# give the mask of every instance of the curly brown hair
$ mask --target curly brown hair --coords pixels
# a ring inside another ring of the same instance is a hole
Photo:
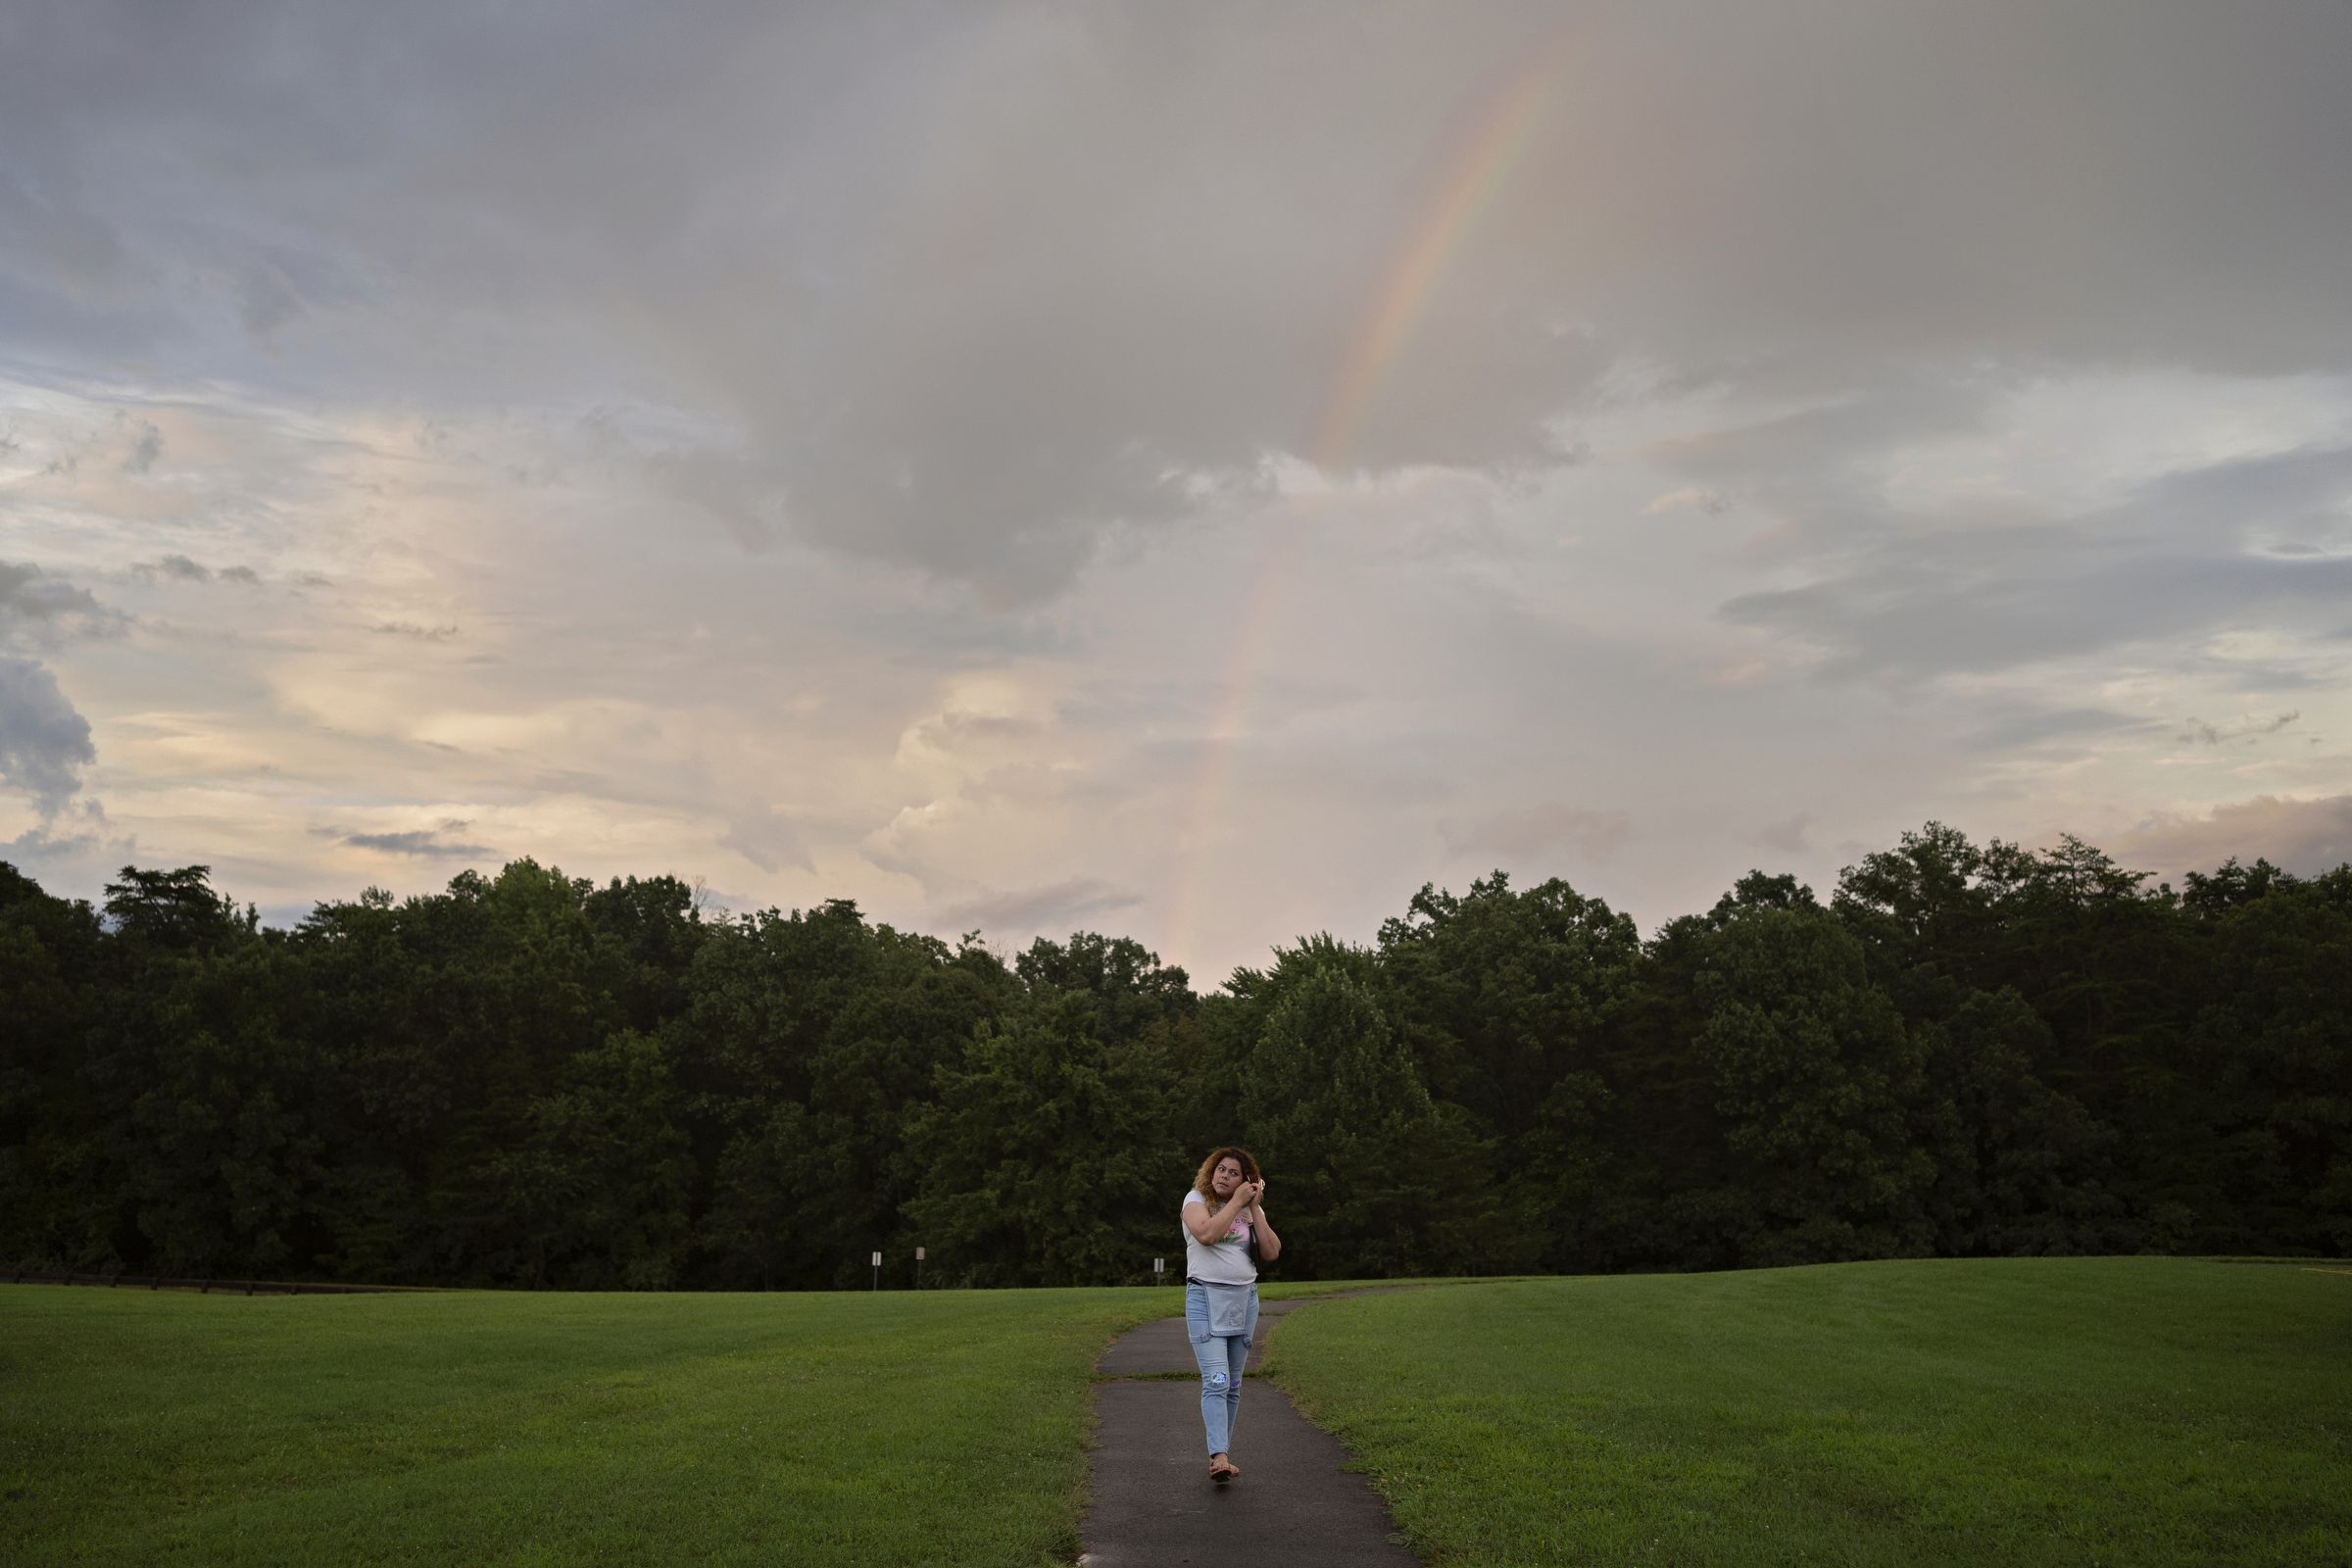
[[[1242,1168],[1245,1181],[1255,1182],[1262,1179],[1257,1163],[1250,1152],[1237,1146],[1225,1146],[1212,1151],[1200,1164],[1196,1179],[1195,1190],[1213,1204],[1215,1198],[1212,1180],[1217,1165],[1227,1157],[1234,1158]]]

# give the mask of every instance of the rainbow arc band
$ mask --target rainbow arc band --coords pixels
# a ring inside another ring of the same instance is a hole
[[[1418,222],[1409,232],[1353,336],[1351,348],[1308,446],[1307,459],[1326,476],[1345,466],[1357,430],[1430,298],[1481,215],[1502,189],[1548,109],[1571,51],[1565,31],[1528,57],[1486,101]],[[1318,500],[1303,497],[1272,530],[1234,634],[1209,724],[1186,831],[1181,839],[1164,946],[1171,952],[1189,951],[1217,829],[1225,816],[1236,750],[1249,729],[1249,709],[1274,625],[1302,557]]]

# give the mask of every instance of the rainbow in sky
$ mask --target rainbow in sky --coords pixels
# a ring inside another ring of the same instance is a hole
[[[1446,173],[1387,270],[1356,331],[1304,456],[1327,475],[1347,468],[1353,439],[1432,294],[1482,215],[1503,188],[1548,108],[1567,57],[1566,38],[1535,52],[1487,101],[1446,168]],[[1248,732],[1250,710],[1266,647],[1308,539],[1316,506],[1311,500],[1295,505],[1274,529],[1231,642],[1178,854],[1164,947],[1185,952],[1194,933],[1213,841],[1224,818],[1238,744]]]

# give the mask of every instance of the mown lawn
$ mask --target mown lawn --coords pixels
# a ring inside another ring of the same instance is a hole
[[[1091,1363],[1117,1331],[1170,1311],[1173,1294],[1135,1290],[843,1295],[544,1295],[468,1293],[251,1298],[65,1287],[0,1286],[0,1562],[473,1563],[787,1562],[812,1564],[1030,1564],[1075,1557]]]
[[[1445,1565],[1653,1561],[1688,1563],[2352,1563],[2352,1274],[2342,1265],[2260,1265],[2159,1259],[2022,1259],[1872,1263],[1713,1275],[1585,1278],[1405,1293],[1331,1301],[1286,1319],[1273,1340],[1268,1369],[1313,1417],[1337,1432],[1390,1498],[1400,1528],[1429,1562]]]
[[[786,1296],[422,1295],[272,1298],[0,1286],[0,1561],[619,1563],[655,1560],[1028,1565],[1075,1554],[1089,1369],[1109,1337],[1175,1307],[1173,1290]],[[2352,1273],[2157,1259],[1876,1263],[1726,1275],[1488,1283],[1326,1302],[1284,1321],[1270,1358],[1280,1381],[1357,1451],[1423,1555],[1443,1565],[1648,1560],[1688,1562],[2352,1562]]]

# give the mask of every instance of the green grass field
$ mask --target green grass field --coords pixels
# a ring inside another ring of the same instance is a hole
[[[1571,1279],[1367,1297],[1325,1304],[1284,1320],[1269,1353],[1269,1370],[1311,1415],[1340,1435],[1389,1497],[1401,1529],[1427,1561],[1444,1565],[1654,1561],[1686,1563],[2352,1563],[2352,1269],[2147,1258],[1889,1262],[1712,1275]]]
[[[714,1562],[1036,1564],[1075,1555],[1091,1362],[1117,1331],[1174,1309],[1174,1290],[788,1296],[438,1294],[273,1298],[0,1286],[0,1562]],[[1329,1302],[1285,1320],[1270,1358],[1282,1382],[1360,1454],[1422,1552],[1436,1562],[2352,1562],[2352,1274],[2162,1259],[1878,1263],[1739,1274],[1486,1283]]]
[[[1090,1367],[1117,1331],[1169,1310],[1174,1291],[628,1296],[465,1293],[269,1298],[24,1286],[0,1291],[0,1562],[508,1563],[1033,1564],[1076,1555]]]

